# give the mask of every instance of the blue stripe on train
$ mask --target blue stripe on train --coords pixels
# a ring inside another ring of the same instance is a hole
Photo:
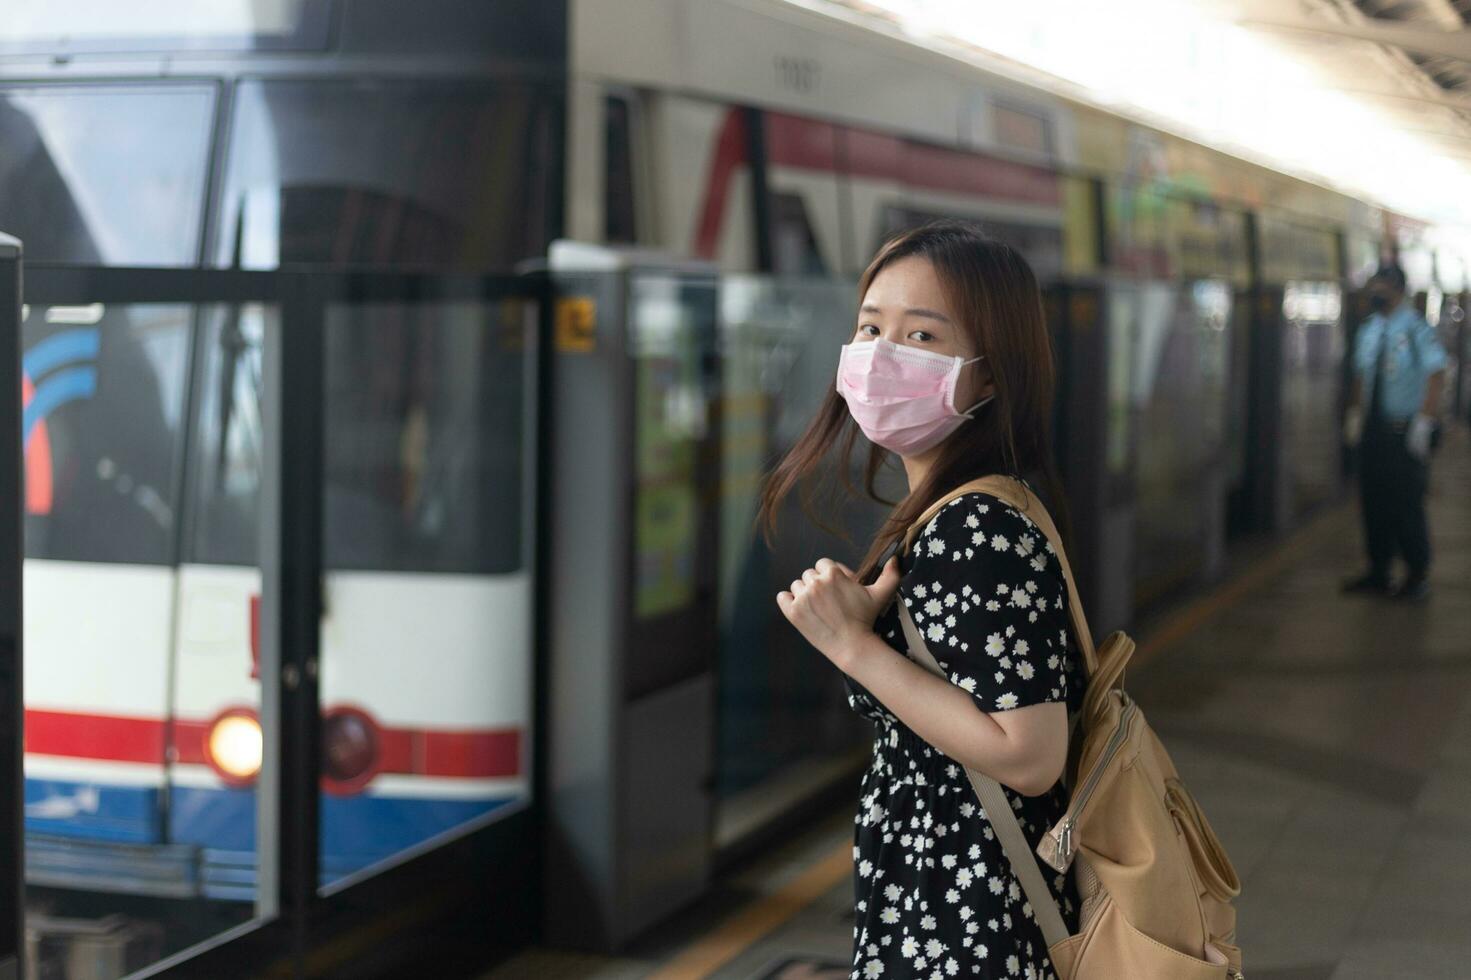
[[[322,882],[334,880],[515,801],[516,797],[452,800],[394,797],[323,795],[321,819]],[[174,847],[196,845],[201,851],[201,876],[206,892],[221,898],[252,898],[255,875],[256,799],[252,789],[170,787],[168,837]],[[97,842],[147,844],[161,841],[157,831],[160,802],[159,789],[26,779],[26,832]]]
[[[154,843],[159,841],[160,789],[156,787],[136,787],[33,778],[25,778],[25,827],[30,832],[65,837],[76,837],[126,843]]]
[[[356,859],[356,867],[373,862],[482,815],[514,799],[509,797],[469,800],[447,800],[359,795],[339,797],[324,793],[320,804],[323,860]],[[170,838],[177,842],[192,842],[222,850],[253,851],[255,847],[255,797],[254,790],[173,788],[170,806]]]

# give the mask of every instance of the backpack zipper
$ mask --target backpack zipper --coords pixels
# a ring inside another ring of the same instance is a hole
[[[1084,784],[1074,798],[1059,828],[1056,839],[1058,860],[1062,867],[1066,868],[1071,859],[1073,847],[1072,839],[1075,823],[1085,808],[1108,762],[1121,746],[1126,736],[1128,727],[1135,710],[1135,705],[1125,692],[1119,691],[1124,704],[1120,720]]]

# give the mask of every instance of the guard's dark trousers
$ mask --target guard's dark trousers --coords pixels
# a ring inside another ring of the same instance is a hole
[[[1391,564],[1397,554],[1403,556],[1409,568],[1409,581],[1418,582],[1426,576],[1431,558],[1424,501],[1428,482],[1428,464],[1413,456],[1406,447],[1406,424],[1376,421],[1366,425],[1360,449],[1359,467],[1364,527],[1372,573],[1377,579],[1387,582]]]

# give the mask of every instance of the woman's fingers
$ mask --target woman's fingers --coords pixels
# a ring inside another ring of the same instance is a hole
[[[806,582],[802,579],[794,579],[788,588],[794,597],[801,595],[806,590]]]

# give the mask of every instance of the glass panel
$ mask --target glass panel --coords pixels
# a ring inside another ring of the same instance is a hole
[[[709,424],[701,376],[701,324],[691,323],[702,307],[685,300],[680,280],[643,275],[634,280],[630,314],[630,351],[636,375],[635,438],[636,454],[634,616],[644,620],[688,607],[695,597],[698,518],[698,450]]]
[[[991,109],[994,140],[1000,145],[1038,155],[1051,156],[1054,148],[1051,118],[1041,112],[993,102]]]
[[[1258,220],[1263,280],[1270,283],[1284,283],[1295,278],[1324,281],[1336,279],[1340,273],[1337,239],[1333,231],[1300,224],[1278,215],[1263,211]]]
[[[1337,282],[1291,281],[1285,285],[1283,303],[1283,433],[1288,446],[1285,458],[1290,466],[1293,504],[1299,514],[1328,500],[1336,494],[1341,480],[1338,417],[1340,372],[1345,346],[1340,325],[1342,294]]]
[[[179,305],[30,307],[25,327],[27,427],[26,698],[27,749],[25,794],[28,928],[34,938],[37,976],[69,976],[83,958],[90,977],[115,978],[253,917],[255,812],[253,784],[262,762],[249,620],[259,572],[247,566],[204,579],[177,565],[178,494],[193,324],[220,320],[223,310]]]
[[[26,260],[156,266],[193,265],[198,257],[215,95],[213,86],[192,85],[139,85],[13,88],[0,90],[0,227],[24,240]]]
[[[1166,211],[1168,200],[1158,187],[1159,178],[1151,174],[1148,151],[1140,149],[1143,158],[1138,162],[1142,174],[1110,185],[1107,197],[1108,209],[1107,227],[1109,236],[1108,261],[1114,270],[1145,275],[1170,275],[1167,241]]]
[[[507,269],[520,259],[543,255],[548,238],[554,138],[549,100],[531,89],[512,85],[482,86],[430,82],[244,81],[238,87],[214,261],[217,265],[265,269],[292,262]]]
[[[525,353],[535,310],[520,300],[333,305],[327,315],[325,528],[326,612],[322,627],[323,784],[321,842],[322,883],[330,885],[529,797],[532,581],[525,553],[529,357]]]
[[[1216,507],[1208,495],[1219,493],[1214,468],[1224,445],[1231,295],[1228,285],[1212,279],[1183,284],[1141,283],[1133,368],[1133,396],[1138,422],[1136,486],[1136,600],[1145,605],[1203,570]]]
[[[253,782],[233,772],[228,756],[214,756],[197,748],[218,737],[222,746],[230,732],[247,731],[260,709],[258,620],[261,580],[257,562],[258,512],[257,499],[262,447],[260,396],[262,381],[261,342],[265,331],[279,323],[279,311],[273,306],[247,304],[209,308],[200,318],[200,353],[195,381],[194,430],[187,464],[186,543],[178,573],[179,614],[176,628],[173,697],[176,730],[195,747],[180,746],[180,764],[170,769],[170,805],[167,815],[169,839],[198,850],[198,887],[203,895],[228,907],[248,910],[256,897],[256,795]],[[214,563],[203,564],[197,543],[203,539],[214,549]]]
[[[741,807],[741,792],[753,789],[752,797],[783,785],[798,790],[820,783],[823,769],[851,762],[849,751],[863,744],[868,725],[847,707],[843,685],[834,683],[831,669],[782,618],[771,598],[817,556],[826,555],[854,566],[875,534],[886,509],[866,500],[850,501],[830,518],[833,526],[850,528],[852,540],[847,542],[814,526],[793,497],[783,505],[774,545],[769,548],[754,525],[764,473],[792,446],[834,386],[839,348],[851,338],[856,320],[856,284],[843,280],[788,280],[736,276],[721,279],[722,456],[719,604],[720,637],[717,794],[727,806],[722,823]],[[902,475],[887,472],[883,488],[891,500],[903,493]],[[861,482],[864,453],[857,452],[851,478]]]
[[[409,572],[498,573],[520,568],[522,541],[521,510],[523,364],[520,353],[522,305],[487,307],[499,318],[495,328],[453,330],[436,326],[439,306],[353,306],[355,329],[335,325],[327,334],[326,430],[324,562],[329,569]],[[190,463],[195,516],[188,555],[193,562],[230,565],[256,563],[255,519],[260,481],[260,348],[262,324],[249,308],[212,318],[204,327],[198,448]],[[492,358],[481,348],[493,340],[509,355]]]

